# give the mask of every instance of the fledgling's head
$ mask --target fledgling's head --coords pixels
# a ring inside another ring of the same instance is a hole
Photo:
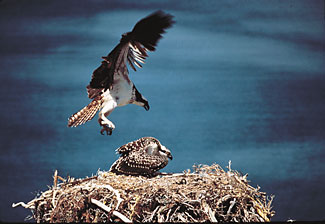
[[[172,160],[173,158],[171,153],[169,149],[168,149],[159,142],[159,140],[153,137],[145,137],[147,146],[146,148],[146,152],[150,155],[157,155],[162,156],[168,158]]]
[[[161,145],[161,148],[159,150],[160,155],[164,156],[170,159],[171,161],[173,159],[172,155],[169,149],[168,150],[165,146]]]

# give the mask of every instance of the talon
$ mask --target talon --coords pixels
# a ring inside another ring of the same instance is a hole
[[[112,133],[112,128],[111,128],[107,126],[103,126],[102,130],[100,131],[101,135],[104,135],[104,132],[105,130],[107,135],[111,135]]]

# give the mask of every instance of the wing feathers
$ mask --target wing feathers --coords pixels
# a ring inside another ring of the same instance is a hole
[[[166,29],[172,26],[174,22],[173,20],[173,16],[169,14],[167,14],[162,11],[157,11],[139,21],[134,27],[132,31],[129,35],[132,35],[132,39],[140,43],[146,48],[151,51],[154,51],[158,41],[162,36],[161,34],[165,33],[165,29]]]
[[[130,49],[128,53],[128,61],[132,68],[136,71],[134,64],[140,68],[143,66],[139,63],[144,63],[146,58],[148,56],[147,51],[154,51],[157,44],[159,40],[163,36],[161,34],[165,33],[165,29],[171,27],[174,22],[172,19],[174,17],[169,14],[165,14],[163,11],[158,11],[141,20],[137,23],[131,32],[127,33],[121,40],[128,40],[129,38],[130,44],[129,43]]]
[[[144,147],[145,138],[140,138],[140,139],[130,142],[122,146],[117,149],[116,148],[116,152],[120,154],[124,154],[128,153],[133,150],[136,150],[140,148]]]
[[[157,171],[165,167],[168,163],[168,159],[164,159],[156,156],[148,156],[144,153],[139,154],[135,152],[131,152],[128,156],[123,156],[118,159],[118,160],[114,162],[110,169],[110,172],[113,172],[118,174],[135,175],[141,175],[148,176],[152,175]]]
[[[128,62],[131,68],[135,71],[136,71],[135,65],[134,67],[132,60],[133,62],[133,59],[132,58],[128,56]]]
[[[123,34],[119,44],[109,53],[107,57],[103,57],[102,65],[93,72],[92,79],[90,83],[90,88],[98,88],[111,89],[114,81],[114,77],[117,73],[117,71],[122,71],[128,74],[126,63],[128,62],[131,68],[136,71],[136,66],[140,68],[142,67],[141,63],[144,64],[146,57],[148,57],[147,51],[154,51],[158,42],[165,30],[173,25],[173,16],[165,13],[161,11],[157,11],[141,20],[136,24],[131,32]]]
[[[146,57],[148,57],[147,52],[146,54],[147,49],[146,48],[141,46],[138,42],[132,42],[128,45],[130,46],[128,54],[128,61],[133,70],[136,71],[135,65],[140,68],[142,68],[142,66],[140,63],[144,64],[145,62]]]

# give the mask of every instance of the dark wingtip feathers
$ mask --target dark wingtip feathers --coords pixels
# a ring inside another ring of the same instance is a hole
[[[132,40],[140,42],[144,47],[151,51],[154,51],[157,44],[159,40],[162,36],[161,34],[165,33],[165,29],[170,28],[175,22],[172,15],[171,15],[160,10],[153,13],[139,21],[134,27],[132,31],[128,35],[132,35]]]

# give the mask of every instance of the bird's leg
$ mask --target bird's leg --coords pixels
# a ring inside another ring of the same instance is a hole
[[[117,105],[115,101],[114,101],[107,103],[99,113],[99,117],[98,121],[100,125],[101,126],[103,127],[100,132],[103,136],[105,131],[107,135],[111,135],[113,130],[114,128],[115,130],[115,126],[109,119],[108,121],[107,117],[114,109]]]
[[[103,127],[100,132],[103,136],[105,131],[107,135],[111,135],[113,130],[115,127],[113,123],[106,118],[105,120],[101,118],[99,119],[98,120],[100,125]]]

